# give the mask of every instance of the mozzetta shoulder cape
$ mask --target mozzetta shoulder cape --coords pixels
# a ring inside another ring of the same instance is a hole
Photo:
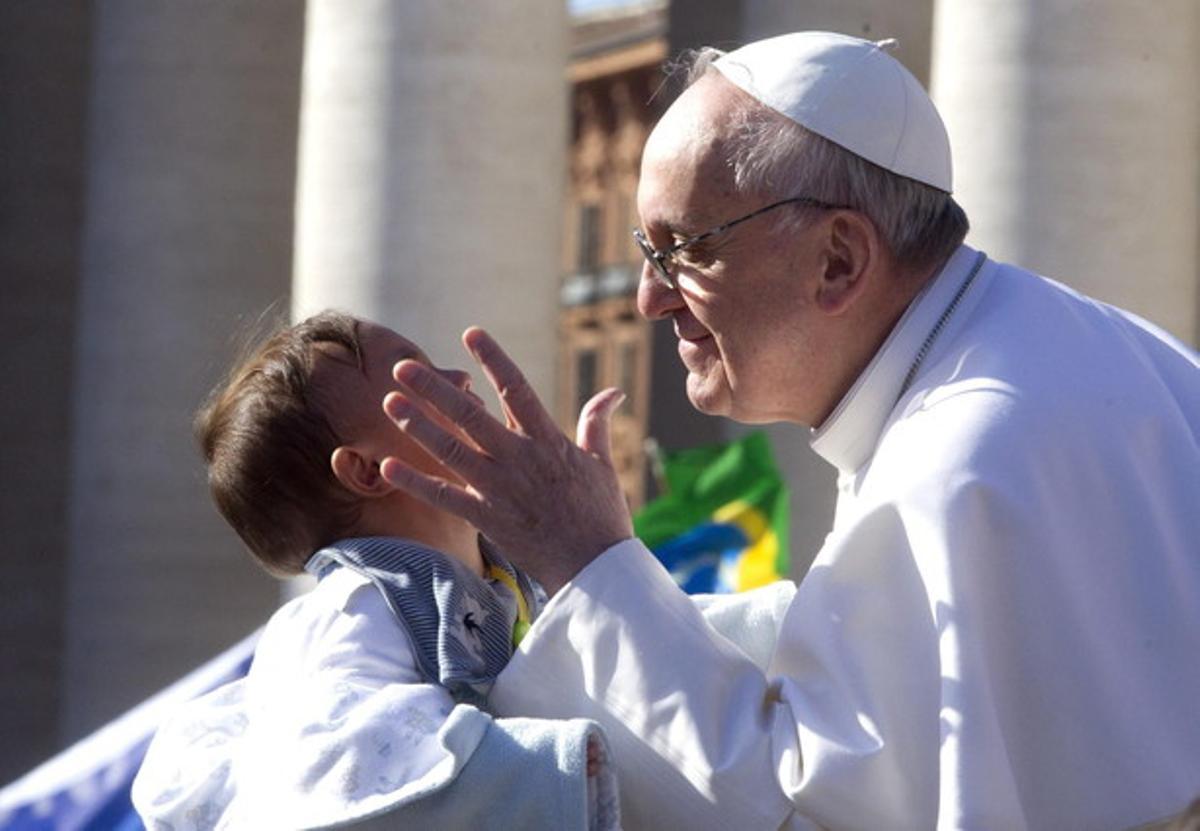
[[[773,636],[716,631],[636,540],[613,546],[554,597],[492,689],[497,713],[596,719],[604,726],[617,758],[625,828],[753,829],[1110,828],[1135,826],[1181,812],[1200,789],[1200,368],[1196,354],[1144,322],[1026,271],[985,260],[970,279],[979,254],[964,246],[916,301],[811,444],[840,472],[836,523]]]

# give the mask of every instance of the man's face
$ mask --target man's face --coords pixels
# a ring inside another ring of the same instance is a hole
[[[692,404],[705,413],[724,415],[746,422],[789,420],[809,423],[802,403],[808,371],[819,358],[810,331],[813,320],[810,275],[816,273],[816,251],[805,241],[809,232],[779,227],[790,208],[784,207],[744,222],[676,255],[675,291],[660,283],[646,263],[638,293],[639,310],[649,319],[671,317],[678,340],[679,355],[687,371],[687,392]],[[741,92],[712,71],[686,91],[657,125],[644,151],[637,201],[644,232],[657,250],[751,212],[780,197],[741,194],[735,189],[722,132]]]
[[[342,439],[377,463],[387,456],[393,456],[421,471],[444,478],[458,480],[414,442],[397,429],[382,409],[382,401],[387,394],[399,388],[392,376],[393,365],[408,358],[427,364],[454,386],[469,391],[470,375],[464,371],[434,367],[423,351],[414,343],[388,328],[364,321],[359,325],[358,332],[363,358],[363,371],[348,363],[349,356],[341,355],[324,363],[318,382],[326,399],[325,404]],[[455,426],[447,422],[439,412],[427,411],[430,416],[452,432],[461,435]]]

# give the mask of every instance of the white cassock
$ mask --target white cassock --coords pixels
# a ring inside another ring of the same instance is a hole
[[[346,568],[324,577],[313,591],[284,605],[265,627],[248,676],[187,704],[158,730],[132,789],[133,804],[151,831],[270,830],[353,826],[365,829],[434,828],[508,831],[515,828],[616,829],[615,784],[607,764],[593,778],[586,775],[586,746],[590,735],[602,739],[595,725],[579,720],[494,719],[477,708],[455,703],[447,689],[424,681],[405,630],[370,580]]]
[[[595,718],[605,727],[619,770],[623,822],[627,828],[760,829],[821,826],[838,829],[1119,829],[1177,814],[1200,792],[1200,363],[1196,354],[1146,323],[1023,270],[990,261],[964,245],[910,307],[879,352],[813,439],[813,448],[839,469],[835,525],[772,637],[757,629],[719,634],[637,540],[620,543],[602,555],[553,598],[492,690],[491,703],[500,714]]]

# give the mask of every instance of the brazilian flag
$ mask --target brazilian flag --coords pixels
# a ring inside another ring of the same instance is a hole
[[[717,593],[741,591],[761,586],[788,575],[788,491],[774,462],[766,433],[754,432],[730,444],[666,453],[662,459],[666,493],[648,504],[634,517],[635,534],[651,549],[687,593]]]

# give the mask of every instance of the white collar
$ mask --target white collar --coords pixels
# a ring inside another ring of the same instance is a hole
[[[886,422],[901,394],[906,377],[930,334],[974,272],[979,253],[963,244],[950,258],[939,273],[924,286],[908,307],[871,361],[822,425],[813,431],[810,441],[813,450],[843,473],[857,471],[871,456]]]

